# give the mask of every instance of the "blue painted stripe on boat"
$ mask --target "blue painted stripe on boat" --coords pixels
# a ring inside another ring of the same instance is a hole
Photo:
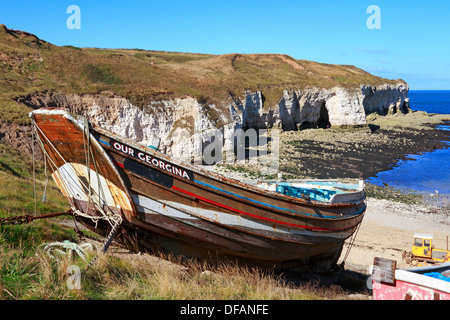
[[[100,139],[98,139],[100,142],[104,144],[109,146],[109,143],[106,142]]]
[[[298,213],[309,216],[314,216],[316,217],[318,215],[309,214],[289,209],[275,206],[262,202],[233,193],[216,187],[205,183],[200,181],[194,180],[195,182],[210,188],[229,194],[248,201],[264,205],[273,208],[290,212],[294,213]],[[331,218],[339,218],[341,217],[331,216],[322,216],[320,217]],[[97,139],[104,144],[109,146],[110,144],[100,139]],[[365,210],[364,209],[364,208],[354,214],[354,215],[358,215]]]
[[[229,194],[248,201],[264,205],[273,208],[281,210],[288,211],[293,213],[297,213],[305,215],[317,217],[317,215],[309,214],[289,209],[275,206],[262,202],[233,193],[219,188],[205,183],[200,181],[195,180],[195,183],[196,182],[207,187]],[[340,218],[342,217],[330,216],[321,216],[319,217],[332,218]],[[353,215],[357,215],[361,213],[364,209],[362,209]]]

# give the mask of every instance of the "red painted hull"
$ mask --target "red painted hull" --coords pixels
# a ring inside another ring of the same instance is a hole
[[[450,300],[450,282],[439,279],[436,275],[441,274],[450,276],[450,263],[446,263],[437,266],[412,268],[404,270],[400,269],[395,270],[395,279],[394,283],[389,284],[377,281],[375,276],[373,283],[373,300]]]

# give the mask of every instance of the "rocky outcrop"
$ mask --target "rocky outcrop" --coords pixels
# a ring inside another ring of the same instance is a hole
[[[22,125],[15,123],[11,123],[0,121],[0,142],[5,142],[23,155],[24,155],[32,159],[33,154],[33,150],[31,142],[32,140],[32,130],[31,126],[27,125]],[[37,146],[34,150],[35,154],[35,158],[39,160],[43,160],[43,156],[40,151],[40,150]],[[6,151],[0,149],[0,154]]]
[[[337,87],[329,88],[285,89],[277,104],[270,106],[266,105],[263,93],[259,91],[247,91],[239,98],[232,95],[219,106],[201,103],[191,97],[151,102],[143,107],[134,106],[129,100],[116,96],[110,92],[83,95],[56,93],[43,93],[20,98],[16,101],[34,107],[65,107],[75,113],[86,116],[93,125],[99,126],[144,145],[158,146],[162,152],[182,160],[190,160],[197,150],[202,150],[209,141],[210,137],[207,133],[219,129],[226,145],[237,129],[256,129],[277,128],[288,130],[335,126],[358,126],[366,124],[366,114],[376,112],[382,114],[409,111],[408,86],[403,82],[399,82],[395,85],[388,84],[380,86],[363,85],[358,88],[349,88]]]
[[[388,84],[377,86],[371,86],[367,85],[361,86],[361,93],[364,97],[363,104],[365,113],[368,114],[373,113],[377,113],[382,115],[398,113],[406,113],[410,111],[408,94],[409,88],[407,84],[400,81],[397,85],[388,85]]]
[[[395,85],[386,84],[381,86],[361,85],[359,89],[336,87],[329,89],[315,88],[296,90],[285,89],[277,105],[265,106],[263,94],[259,91],[255,92],[247,91],[241,101],[235,102],[238,109],[242,110],[241,125],[245,128],[264,128],[279,127],[285,130],[293,130],[309,128],[336,126],[356,126],[366,124],[366,115],[374,112],[385,115],[398,112],[407,113],[409,110],[408,85],[402,82]]]

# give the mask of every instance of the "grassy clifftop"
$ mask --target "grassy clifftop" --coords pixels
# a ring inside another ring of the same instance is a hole
[[[8,29],[5,25],[0,26],[0,120],[12,122],[26,122],[28,110],[15,102],[20,97],[38,92],[51,91],[67,92],[79,94],[107,91],[129,99],[136,105],[142,105],[149,101],[177,97],[192,96],[203,102],[217,103],[228,98],[230,93],[241,97],[246,89],[261,90],[269,104],[277,103],[283,89],[290,88],[343,86],[348,87],[356,87],[362,84],[373,84],[392,83],[397,81],[377,77],[353,66],[324,64],[303,60],[296,60],[289,56],[277,54],[233,54],[219,55],[149,51],[134,49],[113,49],[79,48],[71,46],[55,46],[27,32]]]

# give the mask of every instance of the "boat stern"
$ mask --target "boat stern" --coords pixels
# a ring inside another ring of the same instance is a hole
[[[132,200],[124,183],[114,164],[95,138],[90,134],[88,122],[84,118],[71,114],[66,109],[48,108],[33,110],[29,115],[32,121],[34,137],[42,152],[52,177],[67,200],[75,214],[97,221],[100,219],[113,220],[120,217],[130,221],[135,214],[135,210]]]

